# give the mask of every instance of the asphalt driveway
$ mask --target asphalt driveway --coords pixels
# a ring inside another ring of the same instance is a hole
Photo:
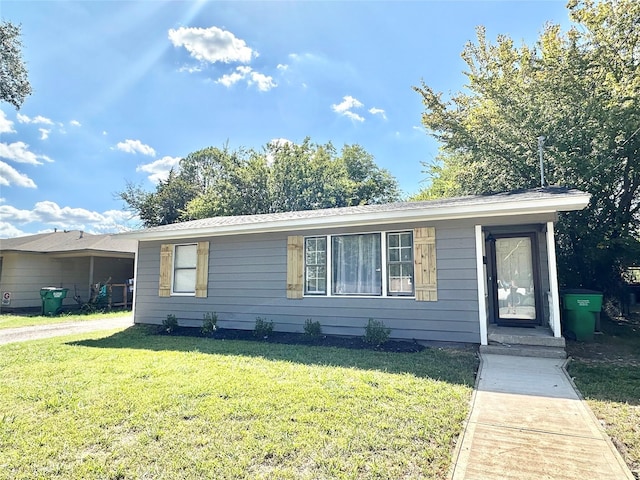
[[[133,325],[133,315],[127,315],[127,316],[105,319],[77,322],[64,322],[57,324],[52,324],[37,326],[32,326],[4,329],[0,329],[0,345],[11,343],[82,333],[120,328],[125,328]]]

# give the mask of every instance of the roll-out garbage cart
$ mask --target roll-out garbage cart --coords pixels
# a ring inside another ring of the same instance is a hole
[[[63,301],[66,297],[68,290],[67,288],[49,287],[44,287],[40,289],[40,294],[42,302],[42,311],[43,315],[56,315],[60,313],[62,309],[62,305]]]
[[[563,309],[563,319],[565,336],[574,336],[577,341],[592,341],[597,321],[601,312],[603,296],[601,292],[582,289],[574,289],[562,291]]]

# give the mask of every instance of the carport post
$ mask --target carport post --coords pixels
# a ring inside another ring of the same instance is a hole
[[[94,281],[94,257],[90,255],[89,260],[90,260],[89,267],[89,297],[87,298],[91,298],[91,286],[93,285]]]

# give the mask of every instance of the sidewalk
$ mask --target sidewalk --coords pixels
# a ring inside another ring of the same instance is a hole
[[[67,322],[37,326],[30,326],[4,329],[0,329],[0,345],[9,343],[40,339],[66,335],[119,328],[125,328],[133,325],[133,318],[131,314],[127,316],[98,320],[71,322]]]
[[[457,450],[452,476],[452,480],[539,480],[543,479],[564,480],[633,480],[633,476],[587,406],[579,397],[563,368],[564,360],[484,354],[481,358],[478,383],[474,396],[470,417]]]

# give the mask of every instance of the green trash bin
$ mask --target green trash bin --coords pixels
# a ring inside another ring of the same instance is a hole
[[[602,293],[596,291],[580,289],[567,290],[562,293],[563,307],[563,316],[565,337],[568,334],[574,336],[579,341],[592,341],[597,320],[601,311],[603,297]]]
[[[68,290],[67,288],[49,287],[44,287],[40,289],[40,294],[42,302],[42,311],[43,315],[56,315],[60,313],[62,309],[62,305],[63,301],[66,297]]]

